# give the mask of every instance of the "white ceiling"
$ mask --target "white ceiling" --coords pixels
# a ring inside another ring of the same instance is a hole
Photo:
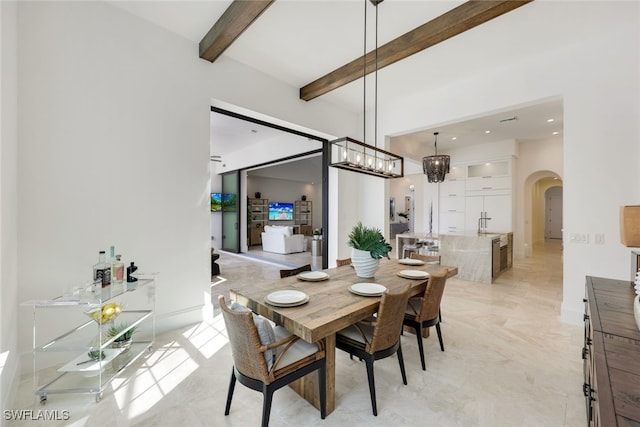
[[[444,87],[450,82],[550,49],[561,39],[564,43],[584,42],[597,35],[579,30],[566,34],[566,22],[562,21],[568,7],[586,28],[594,24],[588,20],[607,19],[602,14],[590,13],[580,16],[580,11],[597,6],[597,2],[580,2],[549,0],[537,0],[381,70],[378,103],[409,95],[418,83],[421,88]],[[318,1],[306,0],[276,0],[223,54],[295,87],[299,88],[363,54],[363,0]],[[552,131],[562,132],[562,100],[558,99],[534,105],[506,106],[503,111],[479,112],[477,117],[463,118],[454,123],[405,135],[392,135],[392,149],[399,154],[418,159],[433,152],[433,131],[439,131],[438,148],[444,150],[467,145],[507,139],[527,140],[548,137]],[[230,4],[230,0],[210,1],[108,1],[113,5],[198,43]],[[379,6],[378,45],[383,44],[463,3],[463,1],[387,0]],[[214,154],[238,147],[238,137],[247,140],[247,134],[255,125],[243,123],[235,119],[222,119],[212,130],[212,140],[233,142],[212,148]],[[322,96],[324,100],[355,112],[362,111],[362,83],[356,81]],[[374,47],[373,8],[367,0],[367,8],[370,13],[368,42],[370,50]],[[275,137],[272,130],[262,130],[248,139]],[[518,117],[513,121],[500,123],[501,118]],[[556,121],[548,124],[549,117]]]

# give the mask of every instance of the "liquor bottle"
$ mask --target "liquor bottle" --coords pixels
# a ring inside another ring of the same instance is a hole
[[[127,282],[134,282],[138,280],[137,278],[132,276],[132,272],[133,274],[138,268],[138,266],[136,266],[135,267],[134,262],[131,262],[129,267],[127,267]]]
[[[124,264],[121,260],[121,254],[117,254],[111,264],[111,279],[113,283],[122,283],[124,279]]]
[[[111,284],[111,269],[109,264],[106,260],[106,255],[105,251],[100,251],[98,263],[93,266],[93,278],[94,284],[100,283],[103,288]]]

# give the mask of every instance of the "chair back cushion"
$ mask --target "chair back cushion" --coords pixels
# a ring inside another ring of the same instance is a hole
[[[251,312],[253,317],[254,323],[260,339],[261,344],[266,345],[273,344],[276,340],[276,338],[273,327],[269,321],[264,317],[252,312],[249,308],[233,301],[230,306],[231,310],[242,312]],[[267,349],[264,354],[265,360],[269,369],[272,367],[277,353],[272,349]]]
[[[386,349],[396,344],[399,339],[404,316],[404,310],[407,304],[411,285],[407,284],[401,292],[395,293],[387,292],[382,295],[372,338],[369,346],[366,350],[371,353]]]
[[[232,352],[235,368],[244,375],[267,383],[271,383],[272,379],[268,372],[267,358],[273,362],[273,353],[268,357],[259,349],[262,345],[254,319],[253,313],[247,308],[238,304],[235,305],[235,310],[227,305],[222,294],[218,298],[222,312]]]

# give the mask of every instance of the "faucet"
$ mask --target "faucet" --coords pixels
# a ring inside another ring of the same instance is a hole
[[[478,219],[478,234],[485,233],[486,233],[487,224],[487,220],[491,220],[492,218],[487,217],[487,213],[485,212],[481,212],[481,214],[479,218]]]

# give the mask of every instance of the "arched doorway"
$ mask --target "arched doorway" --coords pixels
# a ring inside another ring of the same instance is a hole
[[[546,232],[547,226],[547,191],[553,188],[558,188],[560,192],[560,198],[558,199],[558,190],[553,190],[551,194],[555,196],[553,201],[556,212],[559,216],[554,217],[554,226],[559,224],[560,234],[559,238],[562,238],[561,229],[562,231],[562,189],[563,183],[559,175],[554,172],[546,170],[533,173],[525,180],[524,205],[524,256],[530,256],[534,245],[539,244],[544,242],[547,236]],[[556,207],[559,202],[560,208]]]

